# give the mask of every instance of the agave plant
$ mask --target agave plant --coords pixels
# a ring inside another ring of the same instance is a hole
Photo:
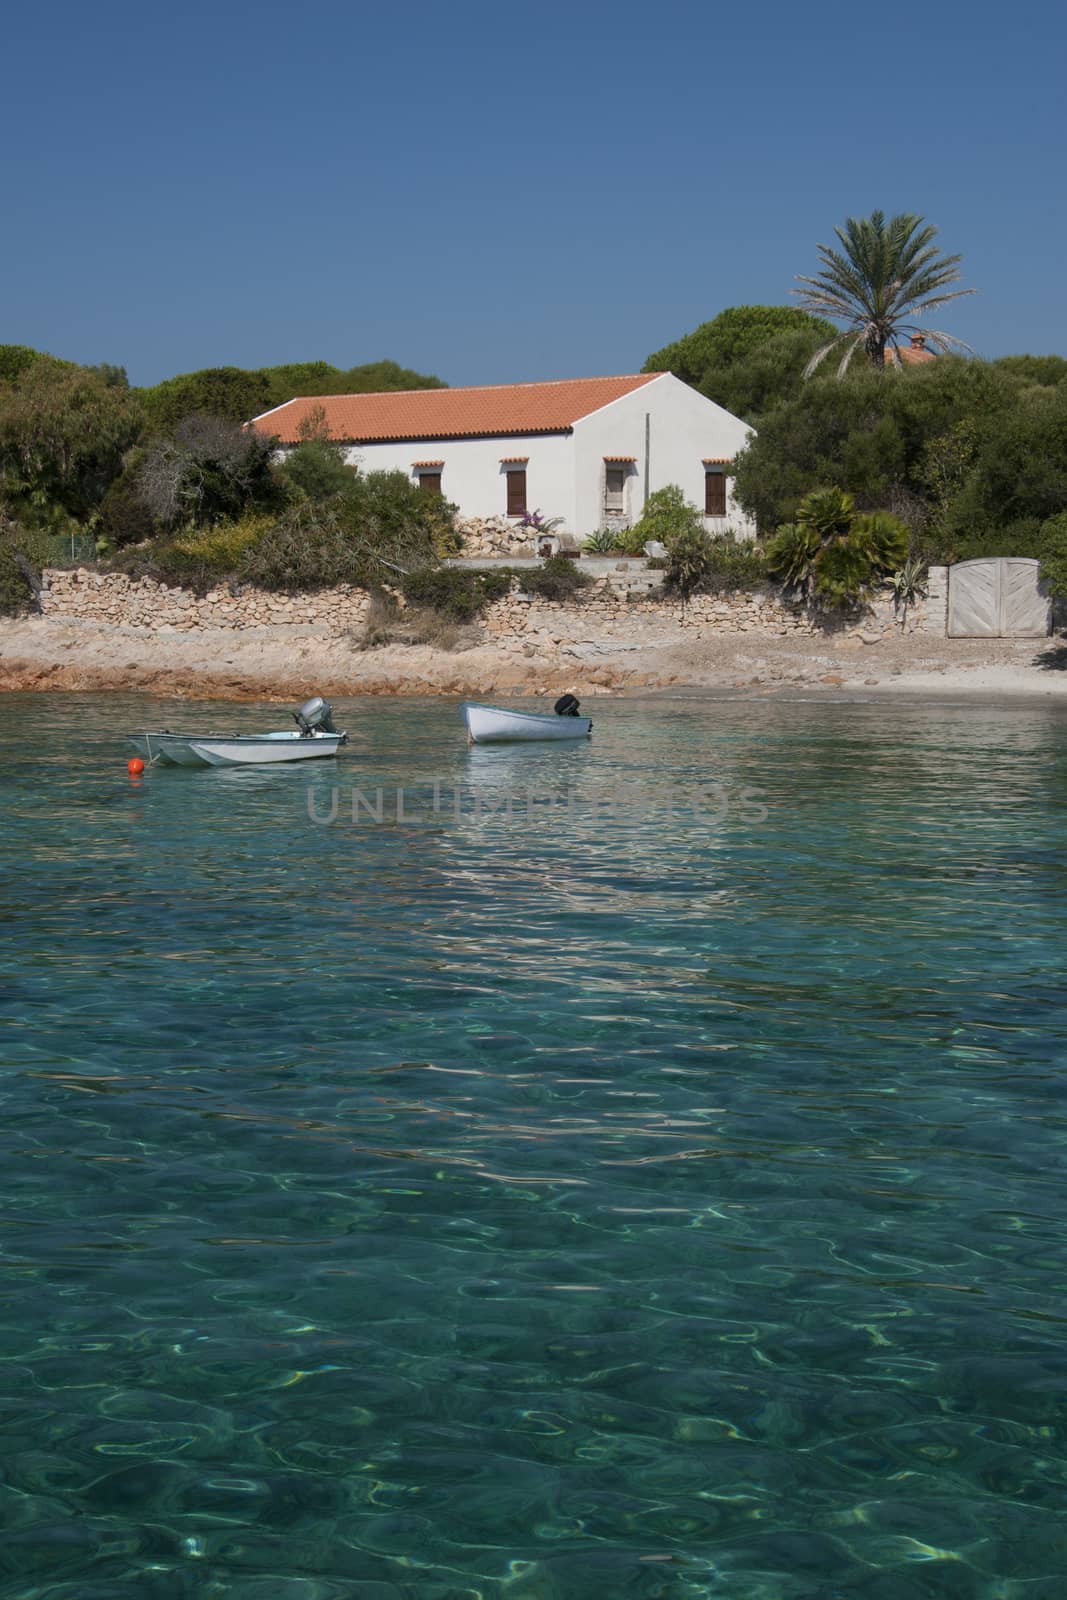
[[[907,530],[901,521],[887,512],[856,513],[853,497],[837,487],[812,492],[800,503],[794,523],[782,525],[766,550],[769,572],[813,608],[844,609],[867,599],[880,578],[900,567],[907,557]]]
[[[583,544],[584,550],[597,554],[610,554],[622,548],[623,541],[618,531],[607,528],[600,528],[586,539]]]
[[[900,617],[902,629],[906,622],[908,609],[927,594],[929,577],[927,564],[919,558],[907,559],[891,576],[889,580],[893,594],[895,609]]]
[[[884,369],[888,348],[894,366],[900,367],[899,339],[902,334],[921,333],[938,352],[969,351],[967,344],[949,333],[923,327],[915,320],[974,289],[948,287],[960,281],[959,255],[941,256],[933,243],[938,230],[916,214],[900,214],[889,219],[878,209],[865,219],[848,218],[844,229],[834,228],[842,249],[818,245],[822,269],[815,277],[797,276],[805,288],[792,291],[805,311],[846,324],[837,336],[815,352],[804,371],[807,378],[833,350],[844,348],[837,372],[843,375],[856,351],[862,348],[873,368]]]

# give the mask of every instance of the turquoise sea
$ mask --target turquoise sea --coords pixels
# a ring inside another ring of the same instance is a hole
[[[3,790],[0,979],[0,1594],[7,1600],[706,1600],[1059,1599],[1067,1570],[1067,981],[1067,719],[1053,708],[694,698],[598,701],[589,745],[467,750],[454,703],[374,700],[336,707],[353,740],[341,760],[285,770],[126,772],[125,728],[283,726],[289,709],[76,696],[9,696],[0,703]]]

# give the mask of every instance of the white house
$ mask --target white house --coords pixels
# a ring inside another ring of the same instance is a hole
[[[639,518],[648,493],[674,483],[701,509],[707,529],[751,537],[755,530],[732,500],[731,463],[753,432],[746,424],[670,374],[661,373],[481,387],[296,398],[253,419],[252,426],[292,447],[321,410],[330,439],[346,446],[346,460],[367,470],[402,470],[430,492],[441,492],[466,517],[521,516],[538,509],[547,518],[559,518],[561,531],[585,537],[601,527],[627,527]]]

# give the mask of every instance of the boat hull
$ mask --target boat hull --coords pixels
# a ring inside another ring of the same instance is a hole
[[[341,744],[346,741],[346,735],[317,733],[308,736],[295,732],[284,731],[262,735],[173,734],[168,732],[150,732],[128,735],[128,740],[146,760],[170,765],[198,767],[273,764],[335,756]]]
[[[592,719],[580,716],[574,717],[510,711],[495,707],[466,703],[461,706],[469,738],[474,743],[490,743],[575,740],[588,737],[592,726]]]
[[[190,741],[190,748],[209,766],[261,765],[320,759],[335,756],[346,736],[342,734],[302,736],[286,734],[280,736],[197,739]]]

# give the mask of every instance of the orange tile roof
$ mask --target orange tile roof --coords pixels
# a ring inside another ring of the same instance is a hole
[[[318,407],[323,411],[330,437],[338,441],[369,442],[566,432],[583,417],[640,388],[662,375],[647,374],[471,388],[442,389],[296,398],[251,420],[256,431],[278,437],[284,444],[300,441],[299,425]]]
[[[925,335],[912,335],[909,345],[899,345],[899,353],[902,364],[907,365],[937,360],[936,353],[926,348]],[[895,365],[892,347],[887,347],[884,354],[884,364],[889,365]]]

